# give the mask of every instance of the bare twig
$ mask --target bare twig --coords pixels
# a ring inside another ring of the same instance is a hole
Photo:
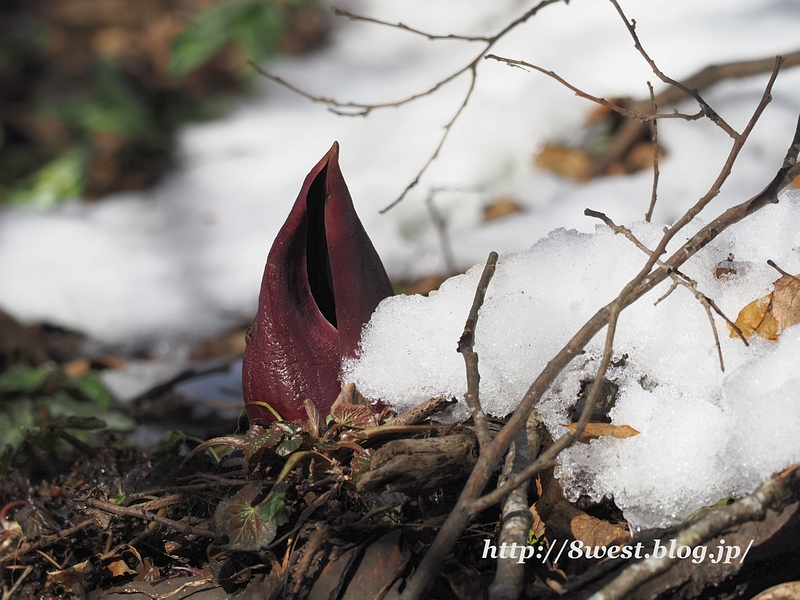
[[[24,543],[21,547],[14,551],[6,554],[0,557],[0,566],[13,562],[32,551],[51,545],[56,542],[69,537],[78,532],[88,528],[95,524],[95,519],[88,518],[76,524],[59,532],[52,536],[43,536],[32,542]]]
[[[6,589],[4,585],[3,591],[2,600],[9,600],[13,597],[16,590],[33,570],[34,566],[28,564],[25,568],[21,576],[19,576],[11,587],[11,588]]]
[[[479,396],[479,387],[480,377],[478,367],[478,355],[473,351],[475,332],[479,311],[483,303],[488,286],[494,274],[498,257],[497,252],[491,252],[489,256],[478,284],[469,315],[467,319],[463,333],[459,340],[457,350],[464,357],[467,373],[467,391],[465,395],[465,401],[470,409],[475,425],[476,433],[480,447],[484,448],[491,440],[491,435],[488,428],[487,418],[481,406]]]
[[[521,550],[527,547],[528,535],[533,519],[528,504],[528,482],[525,482],[508,495],[503,505],[501,531],[498,537],[498,544],[510,547],[514,544]],[[525,564],[515,556],[501,556],[498,560],[494,580],[489,589],[489,600],[515,600],[520,597],[524,580]],[[521,431],[511,446],[507,454],[503,471],[499,480],[502,485],[510,476],[519,472],[530,464],[531,452],[525,431]]]
[[[424,37],[431,41],[440,40],[450,40],[487,42],[491,41],[491,37],[479,36],[467,36],[454,34],[438,35],[426,32],[407,26],[401,22],[393,23],[370,17],[355,14],[335,6],[331,6],[331,10],[335,15],[345,17],[353,21],[358,21],[386,26],[398,29]]]
[[[658,132],[657,119],[653,119],[652,124],[653,163],[653,182],[650,206],[645,215],[645,221],[650,222],[652,217],[657,198],[657,192],[659,176],[658,157],[659,153],[658,138]],[[657,114],[658,110],[653,88],[649,80],[647,83],[652,104],[653,114]]]
[[[119,516],[132,517],[146,521],[155,522],[174,529],[184,534],[189,534],[196,535],[218,541],[223,541],[223,537],[210,530],[196,527],[157,515],[148,511],[130,507],[118,506],[92,498],[78,499],[75,491],[62,485],[62,494],[68,498],[74,498],[89,507]]]
[[[780,267],[773,261],[771,259],[767,259],[767,264],[776,270],[782,275],[791,278],[800,282],[800,278],[787,272]]]
[[[634,41],[635,47],[650,66],[653,71],[663,82],[671,85],[679,89],[696,100],[700,106],[703,114],[716,124],[732,138],[735,139],[740,135],[721,118],[706,102],[700,95],[697,89],[690,89],[685,85],[665,75],[658,67],[642,46],[635,30],[636,24],[635,20],[630,22],[627,17],[616,0],[609,0],[616,9]]]
[[[399,197],[392,202],[387,206],[379,211],[381,215],[395,206],[404,199],[408,192],[418,185],[421,178],[435,159],[437,158],[452,127],[466,106],[474,90],[477,74],[477,68],[474,64],[470,66],[469,71],[471,76],[470,85],[464,98],[451,120],[444,126],[444,132],[435,150],[414,178],[401,193]]]
[[[712,299],[701,292],[697,288],[697,282],[678,269],[668,269],[664,262],[659,259],[655,264],[667,271],[673,282],[671,286],[653,305],[658,304],[671,294],[679,285],[689,290],[697,299],[705,309],[711,325],[720,363],[721,369],[724,373],[724,362],[717,329],[711,313],[712,309],[732,327],[746,346],[750,345],[738,326],[726,316]],[[584,215],[601,219],[615,234],[622,234],[647,255],[651,257],[652,253],[627,227],[617,225],[602,212],[586,209]]]
[[[443,255],[448,276],[451,276],[457,273],[456,265],[452,248],[447,230],[447,225],[446,221],[437,207],[434,202],[434,197],[437,190],[442,188],[435,188],[430,190],[428,197],[426,199],[426,203],[436,230],[439,236]]]
[[[660,114],[651,114],[632,109],[626,108],[600,97],[595,96],[584,91],[570,83],[554,72],[524,61],[502,57],[489,53],[485,58],[502,62],[510,66],[525,69],[531,69],[547,75],[572,91],[578,96],[598,104],[616,112],[623,116],[645,123],[659,119],[681,119],[689,121],[698,120],[705,115],[701,112],[691,115],[676,112]]]
[[[332,98],[314,95],[263,69],[250,60],[249,64],[262,76],[313,102],[327,104],[334,113],[344,116],[365,116],[374,110],[392,107],[399,107],[431,94],[469,71],[471,78],[470,86],[462,102],[451,120],[445,125],[443,134],[435,150],[411,182],[393,202],[379,212],[384,213],[399,203],[418,183],[431,164],[437,157],[453,125],[465,108],[474,89],[478,65],[482,57],[506,34],[531,18],[546,6],[567,0],[541,0],[539,3],[509,23],[493,36],[481,37],[451,35],[441,36],[426,33],[409,27],[401,23],[395,24],[367,17],[363,17],[335,8],[334,12],[353,20],[359,20],[392,27],[434,40],[449,39],[472,42],[477,41],[485,43],[484,48],[465,66],[437,82],[426,90],[396,101],[371,104],[352,102],[342,102]]]
[[[428,400],[406,412],[386,420],[386,425],[414,425],[420,423],[430,416],[442,410],[446,407],[456,402],[456,399],[450,399],[444,396],[438,396]]]
[[[517,409],[504,427],[482,451],[457,503],[416,571],[407,581],[402,598],[419,598],[433,582],[451,548],[476,512],[500,500],[517,485],[541,470],[545,463],[551,463],[559,451],[574,441],[570,434],[561,437],[524,472],[512,478],[501,488],[479,498],[493,471],[517,434],[524,427],[533,408],[558,375],[604,326],[608,325],[607,346],[599,374],[609,359],[608,349],[619,312],[636,301],[666,278],[670,269],[676,269],[728,227],[768,204],[777,202],[777,194],[800,170],[796,160],[800,149],[800,119],[792,144],[787,152],[783,165],[771,182],[761,193],[747,201],[728,210],[699,231],[665,262],[667,269],[660,268],[653,270],[656,261],[665,251],[670,240],[718,194],[750,132],[770,99],[770,92],[781,63],[778,57],[763,96],[746,128],[734,141],[728,157],[711,189],[690,208],[673,226],[665,230],[661,240],[641,270],[624,288],[615,300],[598,311],[548,363],[527,391]],[[581,422],[587,420],[593,395],[592,391],[573,435],[577,436],[582,429]]]
[[[764,481],[754,493],[741,499],[726,507],[713,511],[680,533],[675,540],[676,545],[693,548],[715,537],[724,531],[745,522],[765,519],[767,509],[776,509],[785,503],[790,496],[800,488],[800,469],[795,465]],[[679,559],[669,553],[662,557],[653,556],[628,567],[608,585],[590,597],[590,600],[616,600],[626,597],[643,584],[658,575],[665,572]]]

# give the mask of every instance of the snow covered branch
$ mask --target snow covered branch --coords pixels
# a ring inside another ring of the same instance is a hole
[[[481,495],[491,475],[516,436],[524,427],[532,410],[562,371],[603,327],[608,326],[604,354],[594,380],[602,380],[612,355],[614,334],[619,314],[664,280],[676,269],[728,227],[770,203],[777,203],[777,193],[798,173],[797,157],[800,146],[800,121],[781,168],[768,186],[760,194],[728,210],[693,236],[661,266],[657,265],[669,242],[719,193],[751,131],[771,99],[771,90],[783,60],[779,56],[775,61],[772,74],[760,101],[743,131],[736,134],[728,156],[711,188],[672,227],[666,228],[660,241],[638,274],[628,282],[615,300],[598,310],[545,367],[527,391],[517,409],[491,443],[482,448],[481,455],[454,508],[416,572],[408,579],[401,598],[420,598],[434,580],[456,540],[478,512],[498,502],[514,489],[549,465],[561,451],[574,443],[586,424],[601,386],[593,386],[575,430],[561,437],[531,465],[488,494]]]

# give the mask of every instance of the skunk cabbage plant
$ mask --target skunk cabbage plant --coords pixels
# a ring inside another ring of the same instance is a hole
[[[388,276],[356,213],[338,163],[338,143],[334,143],[330,150],[310,172],[288,217],[278,234],[269,253],[261,287],[257,314],[249,334],[243,365],[243,392],[249,416],[266,424],[277,419],[294,420],[308,417],[302,402],[311,400],[321,415],[327,415],[341,388],[339,380],[342,358],[354,356],[360,340],[362,327],[369,319],[379,302],[393,293]]]

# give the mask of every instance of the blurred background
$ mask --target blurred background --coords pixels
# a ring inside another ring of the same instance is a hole
[[[487,40],[535,6],[534,2],[344,0],[339,9],[442,36],[454,34],[477,39],[430,39],[399,28],[335,16],[323,0],[10,0],[0,7],[0,412],[0,441],[17,448],[34,427],[46,432],[58,416],[103,412],[118,430],[149,419],[155,429],[138,434],[146,445],[178,422],[196,436],[229,431],[241,408],[238,364],[246,328],[253,316],[267,252],[307,173],[336,139],[341,145],[341,166],[361,217],[398,291],[427,293],[443,280],[486,258],[488,251],[521,252],[557,226],[593,232],[596,223],[582,215],[586,207],[604,211],[619,224],[643,219],[651,199],[653,150],[647,126],[621,144],[622,120],[543,75],[480,58],[469,101],[448,130],[471,88],[470,70],[412,102],[402,102],[463,70],[486,50]],[[800,4],[790,0],[627,0],[622,5],[647,51],[667,75],[683,80],[709,66],[799,52]],[[666,89],[639,54],[613,5],[602,0],[574,0],[550,5],[497,40],[490,52],[550,69],[584,91],[642,109],[649,104],[648,80],[659,95]],[[710,187],[730,150],[731,138],[708,121],[659,121],[659,198],[652,220],[670,223]],[[795,55],[774,84],[773,99],[705,220],[762,189],[779,167],[800,110],[800,76]],[[723,78],[700,92],[734,129],[741,131],[761,97],[770,69]],[[258,75],[249,60],[316,98],[315,102]],[[422,170],[447,131],[448,135],[437,157],[400,204],[383,214]],[[697,103],[683,96],[658,109],[697,113]],[[323,98],[360,105],[332,112]],[[397,104],[365,111],[369,104]]]

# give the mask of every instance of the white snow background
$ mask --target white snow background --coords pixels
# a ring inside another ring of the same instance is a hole
[[[0,212],[0,307],[26,322],[43,320],[84,331],[100,343],[123,347],[133,341],[161,352],[165,364],[181,364],[187,345],[253,316],[266,255],[308,172],[336,139],[341,143],[341,166],[360,216],[392,278],[407,278],[445,270],[436,234],[424,201],[432,187],[450,187],[434,199],[446,218],[459,268],[483,261],[490,250],[519,253],[502,256],[478,325],[476,348],[481,360],[482,398],[491,413],[511,411],[543,365],[598,307],[614,297],[646,258],[638,249],[582,214],[587,207],[604,212],[653,246],[661,225],[673,221],[709,189],[730,149],[731,139],[709,122],[660,121],[659,138],[669,153],[663,163],[654,225],[640,223],[650,199],[651,173],[577,184],[531,168],[531,157],[546,141],[575,141],[592,105],[543,75],[481,60],[475,91],[435,162],[403,203],[383,216],[377,212],[395,199],[429,157],[469,87],[466,74],[432,95],[401,107],[373,111],[368,117],[342,117],[266,81],[224,121],[188,127],[181,136],[182,166],[153,190],[112,196],[96,204],[72,201],[53,209],[7,208]],[[800,356],[800,331],[788,330],[779,343],[758,343],[749,348],[730,338],[718,318],[727,370],[721,374],[706,312],[689,293],[680,289],[654,308],[663,286],[623,313],[616,349],[629,355],[628,366],[610,372],[622,390],[612,418],[643,433],[627,440],[603,439],[564,452],[561,470],[569,494],[613,495],[634,529],[668,524],[726,495],[751,492],[763,476],[800,459],[800,390],[796,365]],[[405,407],[438,393],[464,394],[464,365],[455,350],[480,271],[479,266],[430,297],[386,300],[366,332],[363,360],[347,366],[346,375],[367,392]],[[358,102],[391,102],[426,89],[473,59],[483,44],[451,40],[435,42],[385,26],[340,20],[331,46],[312,56],[272,61],[269,70],[316,95]],[[800,4],[787,0],[627,0],[622,4],[648,52],[666,74],[681,80],[710,64],[796,51]],[[604,0],[576,0],[548,7],[497,43],[491,52],[548,68],[595,96],[646,98],[648,81],[663,89],[637,51],[614,7]],[[776,273],[764,264],[769,257],[791,273],[800,272],[800,201],[790,193],[698,254],[684,269],[732,318],[748,302],[769,292]],[[700,216],[705,221],[760,191],[780,167],[800,109],[800,68],[780,74],[772,98],[719,197]],[[361,14],[441,34],[488,35],[535,4],[516,0],[451,2],[363,0],[344,6]],[[718,84],[703,96],[739,132],[760,100],[768,75]],[[590,375],[600,353],[596,339],[585,356],[574,362],[544,403],[548,427],[558,436],[581,377]],[[487,225],[481,222],[481,208],[502,194],[513,196],[527,211]],[[715,280],[712,268],[732,251],[747,268],[733,280]],[[689,101],[677,106],[683,112],[697,112]]]

